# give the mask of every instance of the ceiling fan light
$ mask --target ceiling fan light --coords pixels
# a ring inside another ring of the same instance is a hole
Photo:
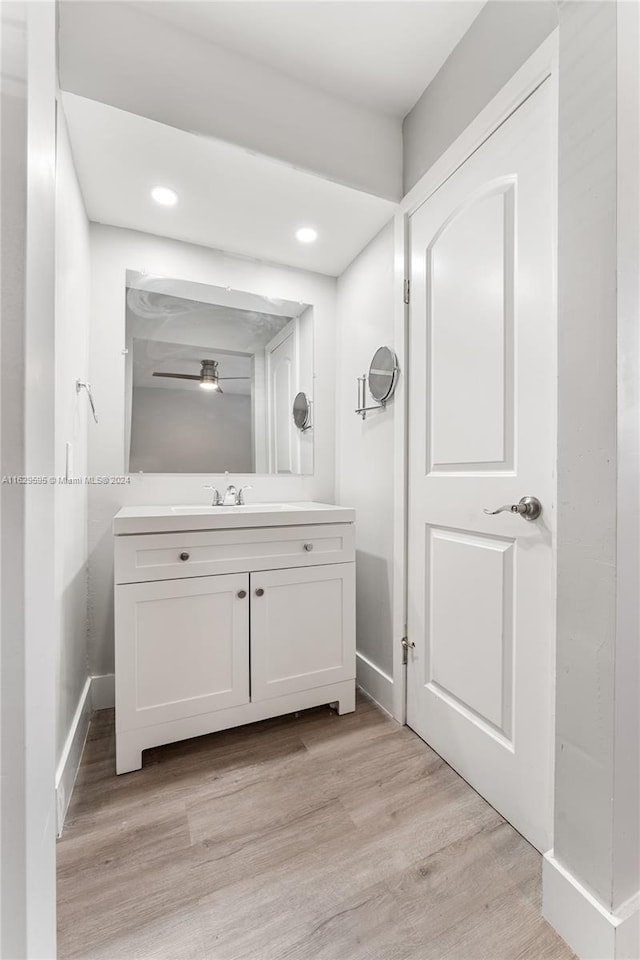
[[[218,391],[220,390],[218,379],[218,365],[217,361],[207,360],[203,360],[202,362],[200,377],[200,387],[207,390]]]

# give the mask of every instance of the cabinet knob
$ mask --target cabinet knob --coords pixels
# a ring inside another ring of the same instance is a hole
[[[262,588],[257,588],[255,591],[255,595],[259,597],[262,597],[264,594],[264,589]]]
[[[242,589],[238,591],[237,596],[240,599],[244,599],[247,595],[247,591]]]
[[[189,553],[185,551],[180,553],[180,560],[182,561],[186,561],[188,560],[190,555]]]
[[[313,543],[304,543],[303,545],[303,549],[308,552],[311,552],[313,549]]]

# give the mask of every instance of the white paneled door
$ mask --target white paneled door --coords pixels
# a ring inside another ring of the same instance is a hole
[[[554,624],[555,362],[553,107],[551,84],[547,81],[410,216],[411,286],[410,324],[409,529],[408,637],[416,646],[408,651],[407,723],[541,851],[551,846],[551,800]],[[541,500],[540,519],[529,520],[514,512],[485,513],[531,496]]]

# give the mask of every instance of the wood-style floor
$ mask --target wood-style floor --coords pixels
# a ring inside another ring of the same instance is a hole
[[[401,727],[361,696],[356,713],[340,717],[324,708],[148,751],[141,771],[116,778],[114,771],[113,711],[95,713],[64,833],[58,845],[59,957],[110,960],[482,960],[568,960],[574,955],[540,916],[540,855],[409,729]]]

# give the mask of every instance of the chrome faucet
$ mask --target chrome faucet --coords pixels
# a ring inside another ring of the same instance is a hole
[[[228,483],[225,493],[222,499],[222,505],[227,506],[233,506],[244,505],[244,491],[252,488],[251,485],[239,488],[234,483]],[[225,477],[228,482],[229,479],[229,472],[225,471]]]
[[[238,491],[235,485],[230,483],[227,487],[222,500],[222,505],[227,506],[238,505]]]
[[[236,506],[245,504],[244,492],[252,488],[251,484],[238,489],[234,483],[228,483],[224,495],[221,495],[218,489],[212,485],[206,485],[206,489],[212,490],[212,506]],[[227,480],[229,476],[228,471],[225,476]]]

